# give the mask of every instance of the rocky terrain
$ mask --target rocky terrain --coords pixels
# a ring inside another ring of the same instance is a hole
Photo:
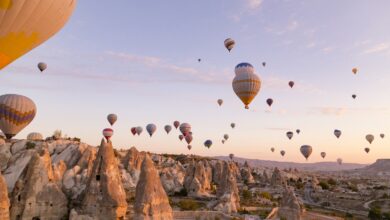
[[[139,151],[134,147],[124,150],[115,149],[111,142],[102,141],[99,146],[93,146],[74,140],[57,138],[57,140],[38,141],[16,140],[0,142],[0,219],[70,219],[77,220],[100,219],[242,219],[260,219],[284,217],[288,219],[305,219],[305,216],[317,216],[316,219],[323,219],[310,211],[304,211],[305,204],[313,206],[330,203],[328,208],[322,211],[332,211],[332,215],[340,214],[340,204],[358,210],[362,208],[365,198],[358,203],[348,200],[348,195],[355,199],[360,195],[353,194],[355,187],[364,188],[364,192],[376,201],[374,196],[379,183],[368,179],[360,185],[354,181],[353,176],[346,177],[332,172],[327,174],[272,167],[252,166],[250,162],[239,163],[234,161],[222,160],[191,155],[162,155]],[[344,193],[342,199],[329,200],[329,194],[335,195],[340,192]],[[388,161],[379,160],[377,165],[383,168]],[[325,188],[324,182],[335,185]],[[375,164],[365,169],[372,170]],[[372,190],[368,190],[368,185],[372,186]],[[361,216],[367,213],[356,213]]]

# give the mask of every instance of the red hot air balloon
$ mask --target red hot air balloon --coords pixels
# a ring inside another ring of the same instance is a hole
[[[131,133],[133,134],[134,137],[137,133],[137,131],[136,127],[132,127],[131,129]]]
[[[105,128],[102,133],[103,133],[103,135],[106,139],[108,142],[110,139],[113,135],[113,129],[109,128]]]

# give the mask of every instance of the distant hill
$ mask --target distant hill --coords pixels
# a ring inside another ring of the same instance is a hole
[[[368,166],[366,164],[348,163],[344,163],[340,165],[336,162],[327,162],[307,163],[285,162],[274,161],[254,159],[250,159],[235,157],[234,161],[241,163],[243,163],[246,161],[253,167],[277,167],[280,169],[297,168],[298,170],[317,171],[330,171],[351,170],[363,168]],[[217,156],[216,159],[229,160],[230,158],[226,156]],[[390,160],[388,160],[389,165],[390,167]]]
[[[385,173],[390,173],[390,159],[378,159],[376,162],[370,165],[356,171],[363,172],[367,172],[372,174]]]

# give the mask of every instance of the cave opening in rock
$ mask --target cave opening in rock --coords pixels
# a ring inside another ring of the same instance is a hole
[[[100,174],[96,175],[96,181],[100,181],[100,175],[98,175]]]

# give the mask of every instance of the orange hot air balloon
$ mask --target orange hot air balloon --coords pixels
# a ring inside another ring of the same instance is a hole
[[[41,44],[57,33],[66,23],[69,19],[76,5],[77,0],[0,0],[0,70],[15,60]]]
[[[359,69],[355,67],[355,68],[352,69],[353,74],[357,74],[358,70]],[[364,74],[363,73],[363,75],[364,75]]]

